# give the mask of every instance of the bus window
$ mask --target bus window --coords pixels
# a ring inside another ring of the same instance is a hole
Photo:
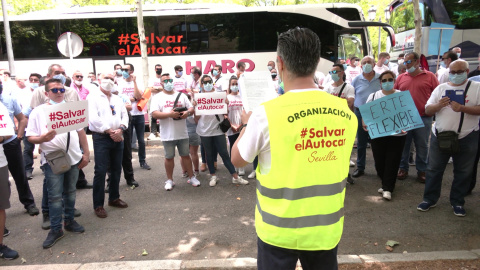
[[[338,58],[347,59],[348,59],[352,56],[356,55],[357,56],[362,56],[363,54],[361,34],[343,34],[338,36]]]
[[[480,18],[479,1],[471,0],[457,1],[459,0],[444,0],[443,3],[452,23],[456,26],[457,29],[478,29],[480,22]]]
[[[415,18],[413,6],[413,2],[406,2],[396,7],[392,12],[389,24],[393,27],[395,33],[397,33],[413,29],[415,28],[414,18]],[[420,2],[420,10],[422,14],[422,18],[424,18],[424,4]]]

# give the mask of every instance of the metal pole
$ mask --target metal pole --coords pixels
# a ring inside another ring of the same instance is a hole
[[[377,57],[378,55],[379,53],[380,55],[381,50],[380,52],[381,48],[381,28],[379,25],[378,30],[378,52]],[[379,22],[381,22],[381,18],[380,17]]]
[[[2,4],[3,16],[5,32],[7,51],[7,53],[9,65],[9,70],[11,74],[11,77],[15,77],[16,73],[15,71],[14,58],[12,44],[11,36],[10,31],[10,27],[8,18],[8,14],[7,5],[5,0],[2,0]]]

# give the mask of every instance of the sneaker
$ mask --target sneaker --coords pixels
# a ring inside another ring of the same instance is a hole
[[[350,174],[348,174],[347,179],[347,183],[351,185],[355,184],[355,182],[353,178],[352,178]]]
[[[355,166],[355,162],[351,160],[350,161],[350,165],[348,166],[353,167]]]
[[[256,171],[255,170],[251,172],[247,177],[248,179],[252,179],[256,178]]]
[[[184,173],[183,171],[182,177],[187,178],[189,177],[188,173],[186,170]]]
[[[26,171],[26,176],[27,180],[29,180],[33,179],[33,172],[31,171]]]
[[[147,138],[147,140],[152,140],[156,138],[156,137],[154,133],[150,133],[150,134]]]
[[[165,183],[165,190],[170,191],[172,190],[175,184],[174,183],[172,180],[167,180]]]
[[[151,170],[151,167],[145,162],[141,164],[140,163],[140,167],[147,170]]]
[[[50,228],[50,224],[49,213],[47,212],[42,214],[44,215],[43,216],[42,229],[47,230],[51,229]]]
[[[201,182],[200,184],[200,181],[194,176],[188,180],[187,183],[191,184],[192,186],[196,187],[200,186]]]
[[[31,216],[35,216],[39,214],[39,209],[34,205],[30,205],[32,206],[27,207],[27,209],[26,209],[28,214]]]
[[[425,201],[421,202],[417,207],[417,210],[425,212],[436,206],[436,204],[427,202]]]
[[[212,187],[216,186],[218,180],[216,176],[215,175],[211,177],[210,180],[209,185]]]
[[[383,192],[383,188],[379,188],[378,191],[378,193],[383,194],[384,190]]]
[[[461,217],[462,217],[466,216],[466,212],[464,208],[462,207],[464,206],[452,206],[454,214],[455,215]]]
[[[46,239],[43,243],[43,248],[46,249],[51,247],[59,240],[64,237],[64,233],[61,229],[57,231],[50,230],[48,235]]]
[[[5,227],[4,226],[4,230],[3,237],[4,237],[8,236],[10,233],[10,231]]]
[[[200,175],[200,172],[197,170],[194,171],[194,176],[197,177]]]
[[[388,191],[384,191],[383,194],[383,198],[387,200],[391,200],[391,192]]]
[[[244,176],[245,174],[245,170],[242,166],[242,168],[239,168],[238,171],[238,175],[240,176]]]
[[[64,223],[64,227],[66,231],[68,231],[76,233],[83,233],[85,231],[84,227],[79,224],[74,220],[70,220],[72,221],[65,221]]]
[[[6,245],[0,244],[0,258],[2,258],[8,260],[12,260],[18,258],[19,256],[18,252],[7,247]]]
[[[232,178],[232,183],[235,184],[248,185],[249,183],[248,181],[239,176],[237,177],[239,178],[234,179],[236,178]]]

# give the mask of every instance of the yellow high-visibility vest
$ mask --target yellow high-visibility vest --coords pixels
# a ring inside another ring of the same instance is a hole
[[[345,187],[349,168],[350,156],[357,129],[357,118],[349,108],[346,101],[322,91],[313,90],[311,91],[291,92],[263,104],[267,115],[270,139],[271,157],[271,170],[266,174],[261,174],[261,163],[257,168],[257,198],[255,216],[256,231],[259,238],[270,245],[289,249],[304,250],[329,250],[338,245],[343,231]]]

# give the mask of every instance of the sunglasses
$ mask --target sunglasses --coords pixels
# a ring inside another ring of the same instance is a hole
[[[130,70],[128,69],[120,69],[123,71],[128,72]]]
[[[238,83],[232,83],[232,86],[238,86]]]
[[[60,93],[65,93],[65,89],[63,88],[54,88],[50,89],[50,91],[56,94],[57,93],[60,91]]]
[[[83,76],[81,75],[75,75],[76,78],[82,78],[83,80]]]
[[[392,82],[395,80],[392,78],[388,78],[390,79],[382,79],[381,82],[384,83],[388,81],[388,82]]]
[[[173,79],[167,79],[162,81],[165,83],[170,83],[168,82],[172,83],[173,81]]]
[[[406,64],[410,64],[414,61],[413,60],[409,60],[404,62]]]
[[[55,72],[54,75],[60,75],[61,74],[65,75],[65,72]]]
[[[342,71],[333,70],[331,71],[329,71],[329,73],[330,75],[339,73],[340,72]]]
[[[183,70],[178,70],[178,72],[183,72]]]
[[[110,105],[110,107],[112,111],[112,115],[116,115],[116,112],[114,108],[114,105]]]
[[[211,80],[206,80],[208,81],[204,81],[203,84],[212,84],[213,81]]]

